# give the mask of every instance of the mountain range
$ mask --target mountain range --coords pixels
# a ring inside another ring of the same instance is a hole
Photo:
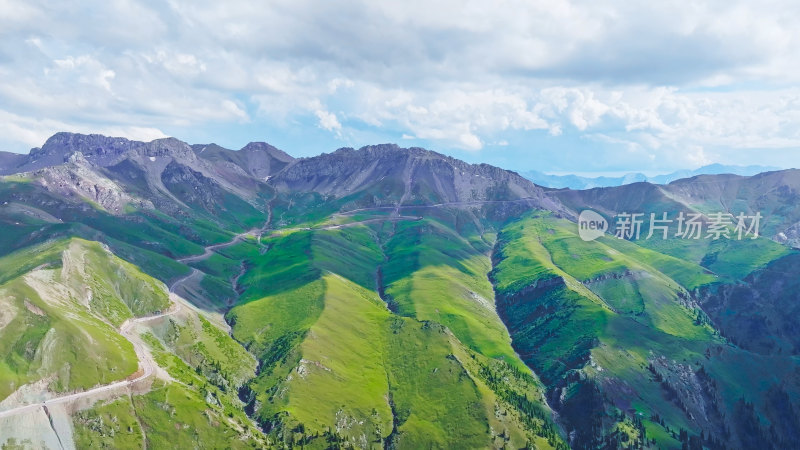
[[[700,175],[712,175],[731,174],[745,176],[750,176],[765,172],[781,170],[776,167],[752,165],[748,166],[726,165],[715,163],[692,170],[681,170],[662,175],[650,176],[640,173],[630,173],[620,176],[607,176],[589,177],[574,175],[554,175],[536,171],[524,171],[522,175],[539,186],[562,189],[567,188],[575,190],[588,189],[599,187],[611,187],[640,182],[648,182],[654,184],[667,184],[680,179],[689,178]]]
[[[0,445],[19,448],[791,448],[800,436],[800,334],[797,271],[800,264],[800,170],[783,170],[752,175],[699,175],[662,184],[643,182],[581,190],[543,188],[514,172],[483,164],[469,164],[433,151],[382,144],[299,159],[263,142],[232,150],[213,144],[191,145],[173,138],[144,142],[102,136],[58,133],[27,155],[0,154]],[[593,210],[611,224],[623,213],[696,214],[707,228],[717,213],[762,215],[758,237],[683,239],[675,222],[659,238],[647,238],[652,224],[644,222],[640,239],[619,239],[608,233],[591,242],[581,238],[576,220],[583,209]]]

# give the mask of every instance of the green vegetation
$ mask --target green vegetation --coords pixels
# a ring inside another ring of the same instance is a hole
[[[192,312],[182,311],[178,314],[174,314],[157,321],[150,321],[148,325],[162,346],[179,357],[194,370],[225,392],[234,395],[243,384],[254,376],[256,365],[255,359],[240,345],[227,334],[213,325],[202,316]]]
[[[166,370],[174,381],[166,383],[157,379],[148,394],[107,402],[75,415],[76,445],[81,446],[111,448],[141,447],[142,441],[150,448],[176,447],[181,448],[260,448],[266,444],[264,437],[245,414],[237,395],[238,388],[255,373],[255,360],[228,335],[194,312],[183,310],[179,314],[148,322],[151,331],[142,336],[159,366]]]
[[[448,327],[462,342],[475,351],[492,358],[501,358],[520,369],[525,367],[515,354],[510,344],[510,339],[504,325],[494,310],[493,291],[486,274],[492,269],[488,249],[485,244],[476,248],[466,239],[437,221],[426,220],[418,222],[401,222],[397,224],[394,233],[385,245],[387,260],[382,269],[386,297],[399,314],[422,320],[436,321]]]
[[[112,398],[73,414],[76,445],[81,448],[568,448],[651,448],[790,447],[800,432],[799,335],[791,319],[800,312],[795,300],[798,253],[766,239],[738,241],[658,239],[627,241],[605,236],[589,243],[581,240],[567,210],[532,211],[533,196],[523,202],[498,202],[520,196],[502,182],[472,196],[489,195],[490,204],[430,205],[449,199],[446,177],[433,178],[426,159],[399,172],[353,184],[316,178],[314,192],[289,191],[290,180],[276,184],[278,191],[236,169],[216,179],[174,158],[156,180],[132,159],[97,171],[121,186],[134,200],[108,211],[82,194],[65,196],[30,177],[0,178],[0,198],[13,200],[0,209],[0,400],[40,380],[54,393],[86,389],[131,377],[138,367],[134,345],[119,333],[124,322],[148,316],[134,324],[160,369],[128,397]],[[644,187],[635,195],[614,196],[603,190],[585,193],[607,212],[615,208],[714,211],[724,202],[711,197],[687,205],[667,195],[666,188]],[[775,202],[773,193],[740,192],[726,205],[750,209],[749,197],[761,199],[787,216],[765,219],[773,230],[794,216],[788,203]],[[553,201],[563,196],[568,207],[584,206],[582,195],[562,191],[547,193]],[[246,229],[252,233],[203,257],[196,257],[210,246],[229,242]],[[167,282],[183,300],[171,306]]]
[[[250,386],[248,396],[256,417],[273,438],[288,444],[317,446],[321,442],[346,442],[358,446],[380,446],[389,441],[402,448],[413,448],[425,442],[445,447],[461,445],[482,447],[507,441],[520,447],[532,441],[541,447],[560,446],[561,438],[554,428],[537,379],[520,375],[519,391],[511,395],[488,374],[505,372],[519,374],[528,370],[511,349],[509,336],[494,310],[492,288],[486,276],[491,267],[486,243],[479,249],[438,222],[396,224],[396,230],[384,229],[389,223],[382,227],[355,226],[328,230],[299,230],[274,234],[261,240],[270,250],[245,262],[250,269],[240,281],[245,290],[241,302],[227,315],[235,337],[261,360],[261,372]],[[405,241],[432,231],[429,245],[412,247],[421,254],[403,253]],[[402,305],[420,306],[392,313],[377,291],[382,291],[381,278],[386,285],[385,296],[391,307]],[[498,407],[507,413],[498,419]]]
[[[165,383],[157,380],[149,393],[121,399],[97,406],[89,410],[78,413],[74,419],[76,447],[81,448],[142,448],[143,443],[149,448],[229,448],[238,449],[263,447],[263,443],[257,430],[240,422],[242,418],[232,417],[220,406],[214,393],[201,387],[179,383]]]
[[[137,370],[137,361],[132,345],[115,331],[112,325],[117,326],[128,318],[150,314],[166,308],[168,304],[164,286],[143,274],[131,265],[115,257],[97,243],[74,239],[37,247],[30,258],[24,250],[0,259],[0,265],[12,265],[22,260],[31,260],[20,265],[26,267],[36,264],[35,268],[0,285],[3,326],[0,331],[0,398],[4,398],[24,384],[46,379],[51,390],[58,392],[85,389],[123,379]]]
[[[77,448],[126,449],[141,449],[145,443],[145,436],[130,399],[125,396],[121,399],[110,402],[76,414],[74,418],[75,436],[75,443]]]
[[[216,253],[214,253],[209,258],[196,262],[190,263],[191,266],[200,270],[206,274],[225,279],[231,279],[239,273],[240,269],[240,262],[226,257]]]
[[[711,272],[730,281],[738,280],[755,270],[766,265],[770,262],[788,254],[790,250],[786,247],[764,238],[754,239],[732,240],[723,238],[718,240],[705,239],[697,240],[672,239],[664,240],[659,239],[638,241],[637,244],[680,259],[693,262],[706,268]]]
[[[629,445],[675,448],[712,434],[721,440],[728,439],[725,418],[733,415],[734,404],[719,400],[746,397],[756,401],[763,395],[749,389],[755,379],[764,386],[775,386],[774,373],[799,370],[795,364],[784,366],[727,344],[697,307],[692,292],[725,279],[712,275],[706,268],[640,247],[636,243],[607,238],[587,243],[577,237],[575,224],[543,213],[535,213],[508,225],[500,232],[493,273],[499,310],[514,338],[514,347],[544,380],[550,391],[561,392],[559,411],[567,429],[581,442],[612,446]],[[749,244],[748,269],[778,256],[771,245]],[[734,262],[723,270],[714,266],[725,277],[736,276],[746,269]],[[741,369],[770,366],[769,373]],[[745,261],[731,250],[730,261]],[[640,418],[659,418],[646,422]]]

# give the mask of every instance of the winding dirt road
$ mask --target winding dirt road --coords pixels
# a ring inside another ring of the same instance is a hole
[[[118,331],[133,345],[138,361],[139,369],[135,378],[123,380],[93,388],[85,391],[59,396],[36,403],[29,404],[6,410],[0,411],[0,419],[16,415],[35,411],[39,408],[61,404],[93,396],[120,388],[131,386],[148,378],[155,373],[157,365],[135,328],[136,325],[165,317],[173,314],[188,303],[174,293],[176,288],[190,279],[203,273],[193,268],[189,274],[173,282],[169,289],[170,306],[167,311],[149,316],[129,319],[122,323]],[[236,243],[247,233],[242,233],[229,242],[206,247],[204,254],[178,260],[184,262],[200,261],[211,256],[214,250],[227,247]]]
[[[61,404],[92,396],[119,388],[133,385],[146,379],[155,372],[157,365],[138,334],[133,331],[135,325],[164,317],[175,313],[179,309],[174,302],[168,311],[160,314],[128,320],[121,325],[119,331],[133,345],[138,361],[140,374],[134,378],[119,381],[80,392],[59,396],[41,402],[21,406],[0,412],[0,419],[15,415],[33,411],[37,408]]]
[[[178,259],[176,261],[183,263],[197,262],[209,258],[212,254],[218,250],[232,246],[241,240],[244,236],[251,235],[255,237],[255,233],[259,232],[259,229],[254,229],[236,235],[232,240],[224,243],[216,244],[205,247],[202,254],[190,256]]]
[[[174,314],[182,307],[196,308],[184,299],[175,294],[177,288],[194,277],[202,275],[200,270],[192,268],[191,272],[185,276],[173,282],[169,289],[170,307],[167,311],[149,316],[126,320],[120,327],[118,331],[133,345],[139,364],[138,374],[135,378],[123,380],[100,386],[84,391],[54,397],[40,402],[23,405],[7,410],[0,411],[0,419],[16,415],[32,412],[40,408],[66,403],[93,396],[120,388],[128,387],[145,380],[154,374],[158,366],[139,335],[136,331],[136,325],[168,316]],[[208,258],[216,251],[234,245],[245,236],[264,230],[257,229],[238,234],[229,242],[207,246],[202,254],[177,259],[181,263],[198,262]],[[366,223],[382,221],[415,220],[422,219],[417,216],[394,216],[370,219],[342,224],[321,226],[312,228],[299,228],[303,230],[319,230],[344,228]],[[274,232],[290,230],[282,229]]]

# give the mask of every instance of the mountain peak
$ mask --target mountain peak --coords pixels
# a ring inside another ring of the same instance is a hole
[[[197,156],[190,145],[178,139],[171,137],[157,139],[147,143],[136,142],[131,146],[130,150],[144,157],[150,158],[157,157],[169,157],[187,162],[197,160]]]
[[[545,198],[542,189],[515,173],[487,164],[472,165],[457,159],[419,147],[403,148],[396,144],[366,145],[358,149],[344,148],[314,157],[298,159],[273,177],[269,182],[280,191],[311,191],[327,196],[350,199],[349,207],[385,206],[390,205],[424,205],[449,203],[462,205],[492,203],[527,204],[561,212],[561,206]]]
[[[235,167],[247,174],[262,181],[268,178],[293,161],[293,157],[269,144],[264,142],[251,142],[239,150],[232,150],[216,144],[195,144],[191,146],[195,155],[202,159],[218,165],[227,166],[228,168]]]
[[[278,150],[274,146],[262,141],[254,141],[249,143],[240,149],[240,151],[251,151]]]
[[[431,150],[419,147],[402,147],[395,143],[383,143],[385,144],[367,145],[355,150],[351,148],[338,149],[337,152],[343,150],[357,152],[363,152],[372,155],[382,156],[396,154],[403,154],[418,157],[431,157],[441,159],[455,160],[455,159]]]
[[[239,151],[246,153],[266,153],[268,156],[284,163],[288,163],[294,160],[295,158],[283,151],[265,142],[258,141],[254,142],[250,142]]]
[[[132,142],[126,138],[120,137],[109,137],[98,134],[84,134],[68,132],[58,132],[46,140],[42,147],[38,149],[38,153],[50,154],[59,153],[63,154],[74,151],[92,150],[100,148],[119,146],[123,146]],[[30,153],[37,153],[33,151]]]

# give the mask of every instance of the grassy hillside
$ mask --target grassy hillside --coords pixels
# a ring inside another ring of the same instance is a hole
[[[511,332],[515,347],[526,362],[542,376],[553,403],[579,446],[643,444],[666,448],[678,448],[684,444],[714,446],[721,442],[736,442],[745,447],[755,442],[780,447],[796,427],[766,417],[794,417],[791,408],[764,401],[766,392],[773,391],[788,398],[798,392],[798,384],[781,382],[800,368],[794,359],[758,356],[731,344],[713,327],[689,290],[720,281],[706,269],[610,237],[587,243],[578,238],[576,224],[537,212],[504,228],[499,236],[492,275],[497,293],[498,307]],[[748,423],[752,428],[750,432],[738,431]],[[780,432],[770,433],[770,428],[784,427]],[[745,410],[742,405],[753,405],[753,410]],[[752,260],[763,256],[755,253]]]
[[[149,369],[150,355],[159,368],[129,396],[70,405],[77,448],[707,448],[791,448],[800,437],[800,334],[796,328],[798,252],[769,240],[645,239],[627,241],[605,236],[588,243],[579,238],[570,210],[593,208],[610,220],[620,211],[665,212],[768,209],[775,215],[765,219],[765,231],[786,231],[783,242],[794,240],[796,193],[783,175],[727,188],[725,183],[681,184],[669,188],[642,184],[577,192],[564,190],[546,193],[511,173],[486,165],[472,166],[422,150],[380,146],[299,160],[283,172],[249,176],[265,166],[244,167],[240,156],[196,158],[188,147],[170,139],[116,161],[113,148],[87,148],[115,165],[101,168],[82,157],[52,169],[0,178],[0,398],[12,405],[22,397],[84,390],[126,378],[137,372],[137,353]],[[120,326],[128,320],[157,315],[134,323],[121,335]]]
[[[394,231],[388,222],[335,229],[305,230],[277,233],[261,241],[270,249],[262,255],[250,255],[246,262],[251,269],[241,279],[243,302],[228,314],[234,334],[261,362],[260,374],[250,386],[248,396],[253,413],[275,440],[316,447],[338,442],[364,447],[416,448],[420,445],[484,447],[533,444],[543,447],[562,445],[537,381],[515,355],[506,332],[493,307],[491,285],[486,277],[490,264],[486,245],[478,249],[444,225],[437,222],[399,223]],[[403,241],[430,232],[429,252],[423,255],[412,254],[426,246],[414,246]],[[516,379],[513,389],[497,381],[504,377]]]
[[[81,448],[188,448],[262,448],[269,443],[245,415],[235,397],[220,389],[182,360],[166,350],[155,336],[151,334],[145,336],[159,365],[166,370],[174,381],[167,382],[156,380],[148,393],[100,403],[90,409],[78,412],[73,419],[76,447]]]
[[[146,273],[165,282],[173,281],[188,273],[190,269],[173,259],[203,253],[203,246],[228,241],[237,232],[263,225],[266,218],[261,211],[248,210],[244,223],[226,221],[225,218],[236,217],[227,214],[218,218],[209,216],[206,210],[191,210],[172,216],[158,210],[131,206],[121,213],[112,214],[100,208],[96,208],[85,200],[59,196],[45,190],[31,177],[0,177],[0,198],[11,200],[6,204],[0,204],[0,220],[6,232],[0,239],[0,256],[51,239],[76,237],[103,242],[116,254],[139,267]],[[225,205],[224,199],[219,203]]]
[[[3,271],[4,281],[0,288],[3,309],[0,334],[0,398],[4,398],[23,385],[46,379],[48,388],[56,392],[82,389],[123,379],[137,370],[137,360],[130,343],[117,333],[114,328],[129,318],[151,314],[167,308],[169,303],[164,285],[145,275],[130,264],[116,257],[98,243],[74,239],[47,243],[8,255],[0,259],[0,267],[9,268]]]
[[[422,320],[436,321],[446,326],[465,344],[473,350],[492,358],[499,358],[519,368],[523,368],[510,345],[510,339],[494,308],[492,287],[486,275],[491,269],[488,245],[482,242],[476,246],[450,228],[434,220],[398,223],[385,245],[387,260],[382,266],[383,288],[386,297],[392,308],[399,314]]]
[[[4,399],[19,389],[40,381],[54,394],[85,390],[126,378],[136,372],[139,365],[132,343],[119,333],[118,327],[127,319],[150,316],[167,310],[170,306],[166,286],[115,255],[103,244],[74,238],[47,242],[0,257],[2,272],[0,289],[0,398]],[[75,442],[78,447],[141,448],[143,444],[153,449],[167,446],[252,448],[266,445],[264,437],[245,414],[237,390],[255,375],[256,360],[226,333],[189,308],[181,307],[177,312],[145,323],[149,330],[146,339],[159,366],[170,375],[169,383],[157,379],[148,394],[109,400],[74,415]]]

